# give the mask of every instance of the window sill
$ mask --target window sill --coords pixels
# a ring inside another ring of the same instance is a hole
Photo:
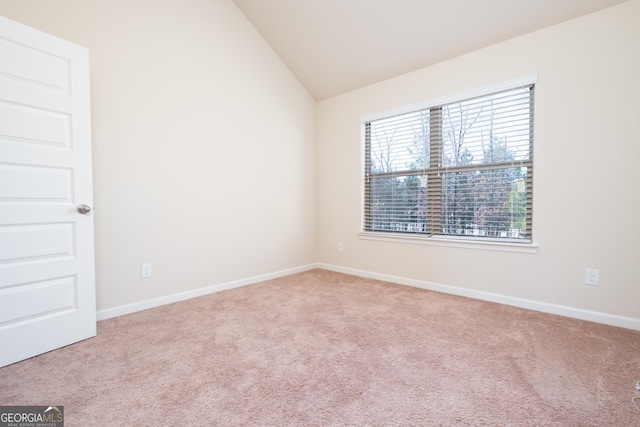
[[[386,233],[362,232],[358,234],[360,239],[365,240],[370,240],[403,243],[450,247],[472,249],[498,251],[522,253],[537,253],[538,245],[532,242],[511,242],[484,240],[472,240],[467,238],[445,237],[432,237],[409,235],[401,235]]]

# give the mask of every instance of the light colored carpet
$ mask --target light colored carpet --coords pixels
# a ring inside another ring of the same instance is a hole
[[[0,405],[65,405],[65,426],[419,426],[432,425],[455,426],[623,426],[640,425],[640,414],[632,406],[635,382],[640,379],[640,332],[628,330],[321,270],[315,270],[99,322],[98,337],[0,369]]]

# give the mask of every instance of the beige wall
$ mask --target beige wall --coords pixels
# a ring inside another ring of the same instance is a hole
[[[537,32],[430,67],[318,103],[318,260],[325,264],[472,290],[632,318],[640,319],[640,277],[638,270],[640,247],[638,164],[640,157],[639,106],[640,84],[640,2],[636,0]],[[539,250],[534,254],[515,253],[362,240],[357,236],[361,226],[361,116],[462,92],[531,74],[537,74],[535,118],[534,235]],[[592,287],[583,284],[585,267],[600,269],[600,286]],[[345,253],[337,253],[337,242],[344,242]]]
[[[315,261],[315,102],[230,0],[118,0],[98,1],[76,0],[0,0],[0,14],[90,49],[91,73],[98,311],[306,265]],[[153,278],[140,280],[140,263],[153,262]]]

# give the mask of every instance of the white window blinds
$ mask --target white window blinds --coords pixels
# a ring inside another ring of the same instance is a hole
[[[365,164],[364,231],[449,236],[462,236],[472,239],[502,239],[512,241],[531,241],[533,158],[533,118],[534,84],[527,84],[489,94],[447,103],[365,122]]]

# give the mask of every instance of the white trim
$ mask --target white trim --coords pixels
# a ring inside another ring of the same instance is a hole
[[[97,320],[99,321],[165,305],[198,297],[225,290],[236,288],[290,275],[318,268],[318,264],[310,264],[308,265],[279,271],[220,284],[156,298],[151,299],[107,309],[97,311]]]
[[[318,268],[353,275],[455,295],[537,311],[634,330],[640,330],[640,319],[621,316],[588,310],[503,295],[402,277],[322,263],[315,263],[307,265],[207,287],[130,304],[103,310],[97,311],[97,320],[99,321],[132,313],[221,291],[240,287]]]
[[[361,221],[360,230],[364,230],[365,218],[365,178],[368,165],[365,164],[365,152],[366,148],[365,133],[365,124],[368,122],[426,109],[451,103],[466,100],[507,90],[537,83],[537,74],[529,75],[467,91],[385,111],[361,116],[361,138],[360,205]],[[373,240],[455,247],[527,253],[537,253],[537,245],[532,242],[525,243],[519,242],[492,242],[461,236],[459,241],[455,241],[448,236],[430,237],[408,236],[398,233],[392,236],[387,233],[381,233],[361,231],[358,236],[364,240]]]
[[[606,313],[565,306],[503,295],[419,280],[355,269],[322,263],[318,263],[317,268],[379,280],[455,295],[517,307],[562,316],[640,331],[640,319],[615,315]]]
[[[392,117],[398,115],[409,113],[450,103],[467,100],[473,98],[519,87],[537,83],[537,74],[530,75],[506,81],[463,92],[434,99],[381,112],[369,114],[361,117],[361,123]]]
[[[473,239],[471,238],[457,238],[452,236],[432,237],[416,235],[407,235],[387,233],[361,232],[358,235],[361,240],[368,240],[415,244],[473,249],[499,251],[523,253],[537,253],[538,245],[530,242],[524,243],[502,241]]]

